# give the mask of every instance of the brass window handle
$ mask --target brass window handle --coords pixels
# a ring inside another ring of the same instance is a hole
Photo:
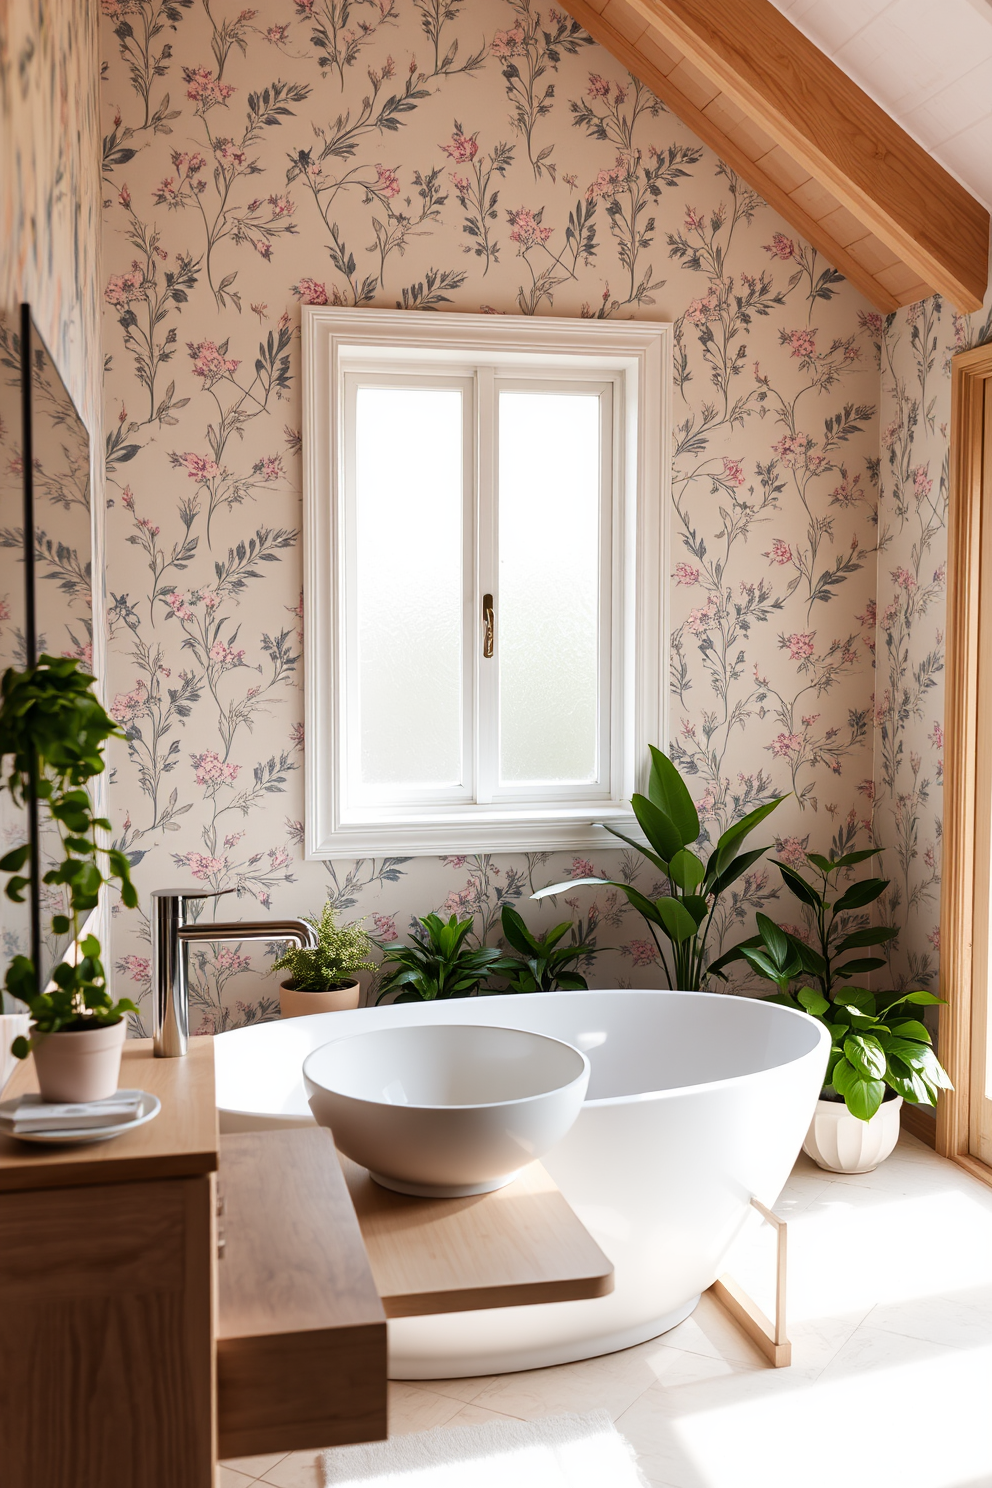
[[[494,652],[494,639],[495,623],[493,594],[484,594],[483,599],[482,617],[483,621],[483,654],[485,658],[492,659]]]

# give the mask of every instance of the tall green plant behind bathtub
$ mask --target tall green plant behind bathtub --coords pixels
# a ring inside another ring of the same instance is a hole
[[[647,847],[607,824],[608,830],[648,859],[667,879],[668,893],[652,900],[628,883],[596,877],[577,878],[545,888],[531,896],[536,899],[558,894],[582,884],[606,885],[621,890],[646,921],[671,989],[699,991],[707,975],[707,942],[717,904],[722,894],[752,866],[769,848],[743,849],[746,838],[786,797],[776,797],[746,815],[722,834],[705,861],[695,847],[702,830],[695,804],[677,768],[662,750],[650,745],[651,765],[647,795],[633,794],[631,808],[648,843]],[[666,954],[658,933],[669,942],[671,962]]]

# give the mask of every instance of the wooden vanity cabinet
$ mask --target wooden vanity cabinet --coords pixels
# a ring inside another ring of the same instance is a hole
[[[4,1488],[214,1488],[217,1455],[237,1455],[376,1439],[386,1435],[386,1321],[329,1132],[321,1130],[218,1138],[211,1039],[196,1038],[184,1059],[155,1060],[148,1040],[128,1042],[120,1086],[151,1091],[162,1101],[162,1112],[146,1126],[106,1143],[46,1147],[0,1136],[0,1485]],[[5,1097],[34,1088],[31,1063],[16,1072]]]
[[[8,1488],[213,1488],[216,1440],[213,1336],[215,1172],[219,1156],[210,1041],[195,1040],[188,1060],[153,1060],[149,1041],[137,1041],[127,1048],[120,1085],[153,1091],[162,1100],[162,1113],[145,1127],[107,1143],[55,1147],[0,1139],[0,1476]],[[15,1074],[4,1096],[34,1088],[29,1064]]]

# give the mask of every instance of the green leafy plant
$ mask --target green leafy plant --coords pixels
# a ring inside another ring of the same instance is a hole
[[[809,882],[796,868],[778,859],[772,859],[789,891],[801,902],[813,921],[813,947],[792,936],[796,948],[802,946],[803,970],[811,977],[825,999],[832,1001],[839,983],[885,967],[884,958],[857,954],[870,947],[884,945],[899,933],[894,927],[851,924],[851,916],[875,902],[888,886],[888,880],[874,877],[842,887],[838,878],[848,870],[877,856],[880,850],[873,847],[829,858],[813,852],[804,855],[815,882]],[[769,949],[759,934],[733,948],[711,965],[711,972],[723,976],[725,966],[743,958],[756,970]],[[747,954],[755,951],[757,961]]]
[[[43,655],[36,665],[23,671],[8,668],[0,682],[0,758],[3,762],[2,784],[19,804],[37,799],[59,831],[63,860],[43,875],[43,883],[62,888],[65,908],[51,916],[51,931],[60,938],[70,933],[73,959],[60,962],[52,972],[53,991],[42,990],[33,960],[23,955],[14,957],[6,975],[6,991],[28,1005],[36,1035],[111,1025],[138,1008],[128,999],[113,1000],[107,987],[98,938],[80,935],[83,920],[97,906],[102,886],[117,883],[125,907],[138,904],[126,855],[100,841],[112,823],[94,815],[87,783],[104,771],[103,748],[110,737],[125,737],[103,708],[92,689],[95,679],[81,669],[77,660]],[[0,858],[0,871],[7,873],[6,896],[21,903],[31,881],[24,871],[30,862],[31,844],[23,844]],[[17,1058],[27,1057],[32,1041],[18,1037],[11,1048]]]
[[[495,974],[509,972],[517,963],[492,946],[470,947],[465,942],[475,923],[471,916],[460,922],[454,914],[446,923],[438,915],[431,913],[416,921],[424,933],[407,946],[389,947],[382,962],[393,966],[382,982],[376,1002],[380,1002],[391,993],[396,993],[395,1002],[429,1001],[477,995],[483,982]]]
[[[753,810],[723,833],[704,861],[694,847],[702,831],[695,804],[675,765],[662,751],[652,746],[648,795],[634,794],[631,800],[632,811],[648,843],[647,847],[606,823],[611,832],[646,857],[667,881],[668,893],[653,900],[628,883],[593,877],[575,879],[540,890],[531,897],[538,899],[584,884],[602,884],[621,890],[647,923],[671,989],[698,991],[708,975],[706,947],[714,913],[721,895],[768,850],[764,848],[742,850],[746,838],[785,798],[780,796]],[[670,944],[672,961],[670,965],[659,939],[659,932]]]
[[[725,954],[709,969],[720,977],[733,961],[743,959],[760,978],[773,982],[779,991],[770,999],[809,1013],[827,1026],[832,1040],[823,1097],[843,1100],[851,1114],[867,1121],[877,1112],[889,1089],[914,1104],[936,1104],[938,1090],[951,1086],[931,1047],[931,1036],[923,1022],[911,1016],[912,1006],[934,1006],[943,1000],[923,989],[902,993],[878,993],[846,984],[851,978],[885,966],[883,958],[858,956],[858,951],[888,942],[899,932],[892,927],[850,925],[850,916],[880,898],[889,881],[874,877],[842,887],[837,879],[848,869],[877,855],[878,849],[868,849],[828,859],[818,854],[805,854],[817,882],[812,884],[791,866],[774,859],[788,887],[810,912],[816,945],[811,945],[762,914],[757,915],[757,934]],[[792,990],[795,981],[808,983]]]
[[[576,970],[570,969],[584,957],[598,953],[599,948],[587,943],[576,943],[560,947],[560,942],[572,928],[572,921],[564,921],[538,938],[530,932],[519,913],[507,903],[500,914],[504,938],[522,959],[512,961],[512,968],[504,972],[511,992],[528,993],[558,990],[587,990],[587,980]]]
[[[305,916],[305,920],[314,928],[317,938],[316,947],[291,947],[274,962],[273,970],[288,970],[294,990],[314,992],[333,990],[355,980],[358,972],[376,970],[375,963],[368,958],[372,948],[372,941],[359,922],[338,927],[333,904],[328,900],[319,917]]]

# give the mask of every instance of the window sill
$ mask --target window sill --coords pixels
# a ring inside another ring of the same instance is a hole
[[[440,818],[436,815],[387,820],[344,823],[320,842],[308,841],[306,855],[309,860],[371,856],[415,856],[520,852],[583,852],[619,848],[618,839],[601,824],[608,821],[635,838],[640,835],[628,806],[606,803],[600,808],[560,808],[528,811],[515,805],[512,811],[477,808]]]

